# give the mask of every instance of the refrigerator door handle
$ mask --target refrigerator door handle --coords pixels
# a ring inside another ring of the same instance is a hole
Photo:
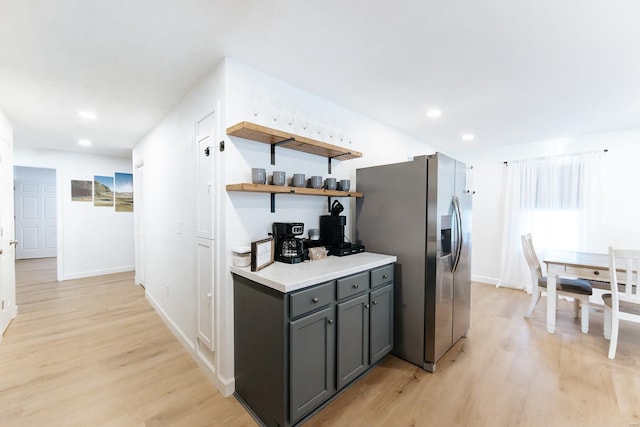
[[[455,273],[457,269],[459,263],[463,245],[462,238],[463,240],[463,234],[461,228],[462,224],[462,220],[460,206],[458,197],[454,195],[452,201],[454,208],[454,213],[456,224],[456,232],[457,236],[456,240],[455,257],[452,268],[452,272]]]

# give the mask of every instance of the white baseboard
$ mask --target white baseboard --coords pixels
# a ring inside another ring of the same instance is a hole
[[[174,334],[189,353],[191,357],[195,359],[195,343],[188,338],[182,331],[172,320],[152,296],[147,292],[145,292],[145,296],[155,310],[163,321],[168,327],[173,334]]]
[[[234,393],[235,389],[235,378],[230,379],[226,379],[218,375],[217,378],[217,387],[218,389],[224,397],[229,397]]]
[[[482,276],[472,275],[471,279],[472,281],[481,283],[490,284],[498,287],[499,279]]]
[[[223,377],[217,374],[215,368],[207,358],[198,350],[196,352],[197,354],[195,358],[196,362],[200,365],[210,379],[216,386],[219,392],[225,397],[229,397],[235,390],[235,379],[230,380]]]
[[[125,266],[106,269],[97,270],[89,271],[74,273],[63,274],[60,280],[70,280],[105,275],[124,272],[134,271],[135,266],[131,265],[132,266]]]
[[[195,343],[186,336],[183,332],[171,319],[152,296],[146,291],[145,296],[156,312],[174,335],[180,342],[190,355],[202,369],[218,390],[224,397],[230,396],[235,390],[235,379],[227,379],[217,374],[215,368],[206,357],[200,354]]]

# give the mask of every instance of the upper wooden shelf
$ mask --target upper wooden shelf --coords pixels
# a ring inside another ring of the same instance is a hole
[[[263,143],[308,153],[333,159],[342,160],[352,159],[362,157],[362,153],[354,150],[348,149],[287,132],[275,129],[249,122],[243,121],[227,129],[227,134]]]

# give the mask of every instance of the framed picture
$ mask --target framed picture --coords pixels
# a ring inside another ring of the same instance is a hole
[[[114,197],[113,193],[114,185],[114,177],[100,176],[95,175],[94,178],[94,206],[114,206]]]
[[[133,175],[128,173],[121,173],[115,172],[115,212],[133,212]]]
[[[71,200],[76,201],[93,202],[93,182],[89,180],[71,180]]]
[[[257,271],[273,263],[274,261],[274,239],[272,238],[256,241],[251,243],[251,271]]]

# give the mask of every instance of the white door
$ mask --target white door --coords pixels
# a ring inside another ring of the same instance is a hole
[[[0,138],[0,341],[11,320],[17,315],[15,283],[15,249],[13,207],[13,161],[11,148]]]
[[[209,239],[213,239],[213,195],[214,191],[213,180],[213,167],[215,148],[214,132],[215,118],[215,111],[196,122],[195,126],[196,144],[197,173],[198,177],[197,188],[197,237]]]
[[[16,248],[16,259],[23,259],[55,257],[57,252],[56,211],[56,183],[55,170],[38,168],[16,167],[14,172],[15,204],[15,233],[20,244]]]
[[[213,257],[213,241],[208,239],[197,239],[197,282],[198,286],[197,303],[198,337],[203,345],[213,351],[214,350],[213,337],[213,329],[214,325],[213,316],[213,277],[214,272]]]
[[[199,340],[203,345],[213,351],[214,347],[214,316],[215,310],[214,259],[213,209],[214,199],[213,165],[216,151],[214,133],[216,118],[214,111],[195,122],[196,163],[197,171],[196,245],[197,251],[197,323]]]

